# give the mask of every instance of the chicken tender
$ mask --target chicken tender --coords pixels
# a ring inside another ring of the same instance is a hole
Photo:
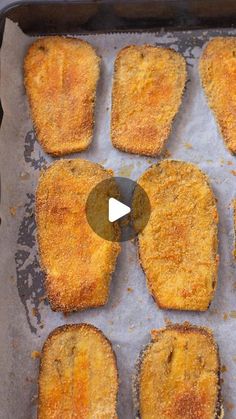
[[[98,418],[109,419],[117,419],[116,409],[117,405],[118,379],[118,375],[116,363],[116,357],[108,340],[101,331],[93,326],[86,324],[77,324],[73,325],[65,325],[54,330],[49,336],[44,344],[40,366],[39,383],[38,419],[69,419],[73,418],[82,419]]]
[[[146,227],[139,235],[139,249],[141,263],[147,278],[147,283],[150,291],[160,308],[183,310],[193,310],[206,311],[213,298],[217,282],[218,255],[217,250],[218,246],[217,233],[218,215],[214,196],[209,186],[208,179],[197,167],[192,164],[179,161],[165,160],[160,163],[149,168],[141,177],[138,182],[148,195],[151,207],[150,219]],[[134,195],[134,208],[135,201],[139,197]],[[141,221],[137,217],[136,224]]]
[[[26,56],[24,65],[25,85],[30,104],[33,121],[38,139],[45,152],[58,156],[81,151],[87,149],[92,140],[94,121],[94,108],[97,82],[99,77],[99,66],[100,60],[92,46],[88,43],[76,38],[68,38],[56,36],[52,36],[39,39],[30,47]]]
[[[38,240],[42,266],[46,274],[45,285],[50,305],[53,310],[66,312],[104,305],[107,301],[109,292],[110,277],[115,268],[116,261],[120,248],[119,243],[103,239],[92,230],[87,221],[86,214],[86,204],[87,198],[92,188],[105,179],[112,179],[111,173],[98,164],[83,160],[61,160],[53,164],[41,175],[36,194],[36,216]],[[116,186],[108,181],[108,186],[104,188],[97,203],[99,208],[98,213],[100,227],[109,230],[111,239],[119,239],[118,225],[109,223],[106,217],[102,217],[99,213],[105,213],[103,206],[108,205],[109,198]]]
[[[139,416],[142,419],[219,419],[224,417],[220,391],[220,365],[218,349],[211,330],[201,327],[192,326],[185,322],[183,325],[172,325],[164,329],[152,331],[152,341],[146,348],[141,355],[139,365],[139,375],[136,382],[136,388],[138,395]]]
[[[217,37],[208,42],[201,57],[199,66],[201,81],[206,94],[209,106],[213,111],[226,145],[231,153],[236,154],[236,118],[235,120],[236,105],[236,39],[232,37]]]
[[[151,156],[156,156],[161,153],[170,133],[172,122],[180,106],[186,79],[186,64],[183,56],[173,50],[161,47],[155,47],[150,45],[136,46],[132,45],[122,49],[118,54],[115,63],[115,68],[112,98],[112,119],[111,136],[113,145],[117,148],[126,152]]]

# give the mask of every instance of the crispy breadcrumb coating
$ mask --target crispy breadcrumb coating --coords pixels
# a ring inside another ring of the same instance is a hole
[[[111,172],[105,169],[98,164],[80,159],[73,160],[60,160],[53,164],[41,175],[36,194],[36,216],[38,240],[42,266],[46,274],[45,285],[50,304],[53,310],[66,312],[104,305],[108,300],[110,277],[115,268],[116,260],[120,250],[119,243],[103,239],[92,230],[87,221],[86,212],[86,202],[91,189],[101,181],[112,178]],[[105,229],[109,229],[111,238],[117,239],[119,232],[116,227],[100,216],[100,225]],[[100,198],[98,205],[107,205],[110,191],[104,187],[103,194]],[[98,208],[98,218],[100,213]]]
[[[218,245],[217,234],[218,215],[214,196],[209,186],[207,177],[195,165],[180,161],[166,160],[149,168],[141,177],[138,182],[148,195],[151,206],[151,213],[149,221],[145,228],[139,235],[139,247],[141,263],[147,278],[147,283],[150,291],[156,301],[161,308],[184,310],[197,310],[202,311],[206,310],[213,298],[217,282],[218,255],[217,250]]]
[[[88,43],[76,38],[68,38],[56,36],[52,36],[39,39],[32,44],[25,58],[24,69],[26,90],[30,104],[32,116],[38,140],[46,152],[55,155],[63,155],[87,149],[92,140],[94,121],[94,107],[97,83],[99,76],[99,68],[100,60],[92,46]]]
[[[118,379],[118,375],[116,361],[116,357],[108,340],[99,329],[87,324],[76,324],[72,325],[65,325],[54,330],[49,336],[44,344],[40,366],[39,383],[38,419],[68,419],[72,418],[87,419],[92,418],[117,419],[116,409],[117,405]]]
[[[118,54],[115,63],[115,67],[112,98],[112,119],[111,136],[113,145],[119,149],[128,152],[143,155],[156,156],[160,154],[165,144],[170,133],[172,122],[180,106],[183,92],[186,80],[186,64],[183,56],[171,49],[160,47],[155,47],[150,45],[136,46],[132,45],[122,49]]]
[[[171,325],[164,329],[152,331],[152,341],[146,348],[141,355],[138,381],[139,409],[141,419],[213,419],[222,418],[223,412],[220,394],[220,365],[218,349],[211,330],[206,328],[193,326],[185,322],[183,325]]]
[[[199,67],[202,84],[206,94],[209,106],[213,111],[226,145],[231,153],[236,154],[236,121],[235,117],[236,105],[236,39],[232,37],[217,37],[208,42],[204,49],[200,60]]]

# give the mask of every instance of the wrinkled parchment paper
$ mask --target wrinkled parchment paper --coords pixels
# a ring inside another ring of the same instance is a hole
[[[128,241],[122,245],[122,252],[112,282],[109,301],[103,308],[93,309],[65,316],[51,311],[47,302],[44,298],[43,275],[39,266],[35,233],[34,206],[34,194],[40,170],[54,160],[43,152],[35,138],[23,84],[23,58],[33,39],[23,34],[16,24],[7,20],[1,53],[1,96],[4,116],[0,134],[0,165],[2,184],[0,243],[1,248],[0,281],[0,335],[1,359],[0,402],[1,408],[0,419],[32,419],[35,415],[37,399],[38,358],[34,359],[34,351],[40,351],[43,343],[49,332],[59,325],[67,323],[89,322],[102,329],[112,343],[117,356],[120,380],[118,413],[120,419],[134,418],[131,383],[135,362],[141,349],[150,339],[150,329],[164,327],[166,321],[181,322],[188,320],[195,324],[208,326],[213,329],[219,345],[223,370],[223,393],[226,419],[236,419],[236,266],[232,254],[234,238],[231,201],[236,195],[236,159],[226,149],[213,116],[207,105],[199,80],[197,66],[203,44],[211,37],[221,34],[236,34],[233,30],[217,30],[184,32],[132,33],[80,36],[93,44],[102,59],[101,78],[98,85],[94,139],[90,150],[69,157],[90,159],[114,170],[116,176],[123,176],[137,179],[149,165],[158,160],[122,153],[112,147],[109,134],[113,62],[118,50],[126,45],[148,43],[171,47],[183,53],[188,63],[188,80],[181,109],[176,118],[167,146],[169,157],[194,162],[208,175],[217,199],[220,218],[219,235],[220,266],[218,288],[212,305],[206,313],[171,312],[158,309],[147,289],[144,275],[138,262],[136,245]]]

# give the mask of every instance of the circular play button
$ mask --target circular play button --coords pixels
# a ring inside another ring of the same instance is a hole
[[[91,190],[86,203],[86,214],[88,223],[95,233],[104,239],[111,241],[117,241],[121,242],[133,239],[145,228],[150,216],[150,204],[148,196],[142,187],[136,182],[124,177],[112,177],[99,183]]]

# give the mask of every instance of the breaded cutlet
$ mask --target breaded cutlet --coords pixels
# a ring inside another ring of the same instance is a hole
[[[169,309],[206,311],[213,298],[217,284],[218,264],[218,214],[214,195],[210,187],[208,178],[198,167],[193,164],[182,161],[164,160],[146,170],[137,182],[145,191],[149,197],[151,208],[150,218],[146,227],[139,235],[139,251],[141,264],[147,279],[148,288],[160,308]],[[136,198],[134,193],[134,209]]]
[[[231,153],[236,154],[236,121],[235,117],[236,103],[236,39],[233,37],[216,37],[209,41],[204,48],[199,64],[200,77],[207,99],[208,103],[214,114],[224,140],[226,145]]]
[[[222,419],[224,415],[220,391],[220,364],[218,348],[211,330],[204,327],[198,327],[185,323],[181,325],[171,325],[161,330],[153,330],[151,343],[147,346],[141,354],[138,367],[135,389],[140,419]]]
[[[162,152],[171,130],[172,122],[180,106],[187,75],[186,70],[186,62],[182,55],[171,49],[146,45],[138,46],[132,45],[122,49],[118,54],[115,61],[113,82],[112,101],[111,134],[112,142],[115,147],[123,151],[142,155],[157,156]]]
[[[94,109],[97,83],[100,71],[100,59],[93,48],[89,43],[77,38],[68,38],[60,36],[51,36],[36,40],[30,47],[25,58],[24,67],[24,80],[31,111],[33,122],[38,140],[45,152],[57,156],[83,151],[88,148],[92,140],[94,121]]]
[[[111,419],[117,419],[116,409],[117,405],[118,381],[118,374],[115,354],[109,341],[100,330],[93,326],[88,324],[74,324],[59,327],[50,334],[44,344],[41,358],[38,385],[39,383],[38,408],[38,419],[69,419],[73,418],[84,419],[96,418]]]
[[[100,198],[96,204],[101,206],[93,215],[98,217],[101,229],[106,229],[114,241],[109,241],[102,238],[94,232],[87,221],[86,208],[86,203],[90,192],[98,183],[107,179],[112,179],[112,173],[96,163],[78,159],[72,160],[60,160],[53,164],[41,175],[36,192],[36,217],[37,233],[41,265],[45,273],[45,287],[52,310],[67,312],[105,305],[108,299],[111,275],[115,268],[116,260],[120,250],[120,245],[115,241],[119,236],[118,226],[110,223],[105,217],[101,217],[102,206],[106,206],[113,187],[109,185],[103,188]]]

